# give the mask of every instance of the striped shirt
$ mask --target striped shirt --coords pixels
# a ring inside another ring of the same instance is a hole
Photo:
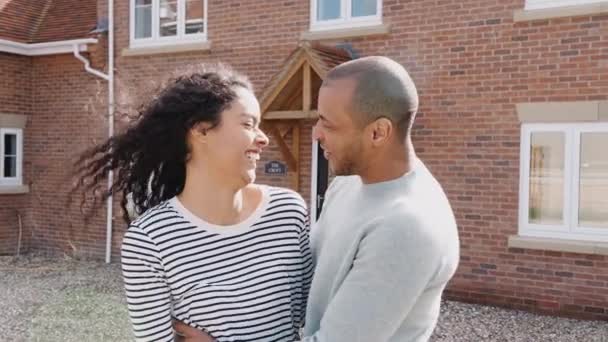
[[[306,204],[298,194],[290,190],[261,186],[264,195],[261,204],[248,219],[234,226],[219,226],[206,222],[192,214],[175,198],[150,209],[131,224],[124,237],[122,248],[122,268],[129,312],[137,341],[173,341],[172,317],[196,328],[206,331],[218,341],[298,341],[299,329],[303,325],[307,297],[313,270],[309,246],[309,228]]]

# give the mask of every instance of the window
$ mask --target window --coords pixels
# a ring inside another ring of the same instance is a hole
[[[555,238],[595,241],[608,241],[608,154],[606,150],[608,143],[608,123],[580,123],[576,124],[526,124],[522,125],[520,184],[520,203],[519,207],[520,235]]]
[[[377,25],[381,24],[382,13],[382,0],[312,0],[311,9],[311,30],[321,30],[347,28]]]
[[[13,186],[18,185],[22,185],[22,167],[23,157],[22,134],[22,129],[8,129],[0,128],[0,185],[8,185]]]
[[[606,0],[526,0],[525,5],[525,9],[528,10],[543,9],[559,7],[572,6],[580,5],[597,3],[606,2]]]
[[[131,4],[130,19],[131,26],[130,33],[131,47],[139,47],[167,45],[205,41],[207,29],[207,0],[130,0]]]

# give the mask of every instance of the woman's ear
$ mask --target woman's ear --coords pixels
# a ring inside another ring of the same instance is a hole
[[[209,129],[208,128],[206,123],[198,123],[191,128],[189,133],[193,139],[197,141],[202,143],[206,143],[207,141],[207,134]]]

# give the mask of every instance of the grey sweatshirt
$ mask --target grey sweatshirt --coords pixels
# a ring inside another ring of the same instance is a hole
[[[358,176],[336,177],[328,190],[322,214],[312,231],[311,240],[316,267],[308,303],[303,342],[421,342],[429,339],[436,324],[439,313],[441,296],[446,284],[455,273],[459,260],[459,242],[456,223],[450,205],[441,187],[426,167],[418,159],[412,171],[395,180],[365,185]]]

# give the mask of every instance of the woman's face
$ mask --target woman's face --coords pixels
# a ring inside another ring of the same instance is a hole
[[[253,92],[238,86],[235,90],[237,96],[230,106],[222,112],[220,124],[206,133],[205,160],[218,178],[232,184],[239,181],[243,186],[255,181],[257,162],[263,149],[269,142],[268,138],[259,128],[261,119],[260,106]]]

